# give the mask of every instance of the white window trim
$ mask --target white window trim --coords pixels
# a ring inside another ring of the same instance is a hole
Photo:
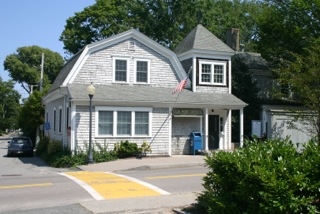
[[[116,83],[129,83],[129,69],[130,71],[129,65],[130,65],[129,61],[130,57],[112,57],[113,59],[113,82]],[[126,79],[126,81],[116,81],[116,60],[125,60],[127,64]]]
[[[218,61],[210,60],[199,60],[199,84],[206,85],[211,85],[226,86],[227,84],[226,77],[227,79],[227,62]],[[217,83],[213,82],[214,80],[214,75],[213,68],[214,70],[214,65],[222,65],[223,67],[223,83]],[[210,64],[211,66],[211,82],[202,82],[202,64]]]
[[[150,84],[150,59],[140,58],[135,58],[134,61],[134,83],[137,84]],[[137,63],[138,61],[142,61],[147,62],[148,69],[147,72],[147,82],[138,82],[136,81],[137,75]]]
[[[95,121],[95,134],[94,132],[95,137],[99,138],[100,137],[120,137],[118,138],[127,137],[134,137],[138,138],[145,137],[151,137],[152,129],[152,108],[142,107],[112,107],[96,106],[95,109],[95,118],[97,118]],[[111,135],[99,135],[98,130],[99,126],[98,128],[99,120],[98,122],[99,115],[99,111],[112,111],[113,113],[113,134]],[[131,135],[117,135],[117,112],[119,111],[130,111],[131,113]],[[149,114],[149,131],[148,135],[135,135],[135,113],[136,111],[143,112],[148,112]]]

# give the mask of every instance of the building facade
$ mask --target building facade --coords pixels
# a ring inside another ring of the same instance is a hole
[[[152,155],[165,155],[190,154],[190,133],[196,132],[201,134],[201,150],[212,150],[216,149],[227,150],[231,149],[231,110],[240,110],[241,120],[239,129],[242,130],[243,108],[247,105],[231,93],[231,58],[235,52],[201,25],[197,25],[173,51],[169,50],[138,31],[133,29],[88,45],[67,62],[57,77],[48,93],[44,98],[46,127],[45,134],[51,138],[59,140],[73,151],[84,149],[89,140],[89,99],[86,89],[92,83],[96,89],[92,99],[93,110],[92,121],[92,140],[94,144],[102,144],[113,150],[115,144],[125,140],[140,145],[145,142],[151,145]],[[187,84],[181,92],[173,93],[177,85],[187,77]],[[243,132],[239,138],[243,140]]]

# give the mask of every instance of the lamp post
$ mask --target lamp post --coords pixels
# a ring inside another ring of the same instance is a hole
[[[90,116],[89,117],[89,149],[88,160],[88,164],[92,163],[94,162],[93,158],[92,145],[92,99],[94,95],[95,91],[95,87],[93,85],[91,81],[91,84],[87,87],[87,91],[89,98],[90,102],[89,107]]]

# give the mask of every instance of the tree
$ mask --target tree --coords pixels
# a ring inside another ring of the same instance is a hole
[[[44,108],[42,104],[42,98],[45,93],[45,91],[42,92],[38,91],[34,91],[25,101],[22,106],[20,112],[19,120],[18,122],[21,129],[23,133],[31,138],[33,142],[35,142],[37,129],[38,129],[40,125],[44,124]]]
[[[320,1],[302,0],[281,1],[277,0],[267,0],[260,4],[262,9],[259,15],[256,19],[258,33],[255,39],[256,47],[256,51],[260,52],[265,59],[272,62],[276,65],[281,64],[285,60],[291,59],[293,53],[300,54],[302,53],[304,48],[312,44],[312,39],[320,37],[320,25],[318,24],[320,21]]]
[[[64,42],[64,48],[67,54],[71,55],[76,53],[84,47],[84,46],[93,42],[101,40],[107,37],[124,31],[130,29],[130,23],[127,21],[130,16],[130,14],[127,8],[131,1],[123,0],[96,0],[95,4],[86,8],[81,12],[75,13],[75,16],[69,18],[66,22],[65,28],[60,37],[60,41]]]
[[[251,130],[251,124],[252,120],[256,120],[259,119],[261,101],[258,97],[258,89],[255,82],[252,78],[252,74],[249,69],[250,60],[249,55],[239,54],[235,54],[232,59],[232,92],[234,95],[248,104],[244,109],[244,116],[245,114],[244,123],[244,136],[251,136],[252,131]],[[239,142],[240,133],[237,128],[240,122],[239,114],[235,111],[233,111],[233,121],[234,125],[231,127],[233,128],[232,132],[233,142]]]
[[[20,84],[22,88],[26,90],[29,95],[32,92],[33,86],[39,86],[41,74],[40,76],[42,57],[42,53],[44,54],[43,79],[43,85],[46,86],[54,81],[56,77],[63,65],[64,61],[61,55],[48,49],[37,46],[25,46],[17,49],[17,53],[11,54],[7,56],[4,62],[4,67],[9,73],[9,75],[12,79]]]
[[[18,114],[20,106],[19,102],[20,98],[20,94],[15,90],[14,89],[14,82],[10,80],[6,82],[7,81],[2,81],[1,77],[0,80],[0,98],[1,96],[0,105],[0,130],[10,129],[14,129],[18,128]]]
[[[254,14],[259,13],[259,5],[253,0],[242,1],[238,0],[234,1],[222,0],[155,0],[134,0],[130,1],[120,0],[97,0],[95,4],[86,8],[68,19],[65,28],[60,37],[60,41],[64,42],[64,48],[68,54],[75,54],[86,45],[103,39],[122,32],[131,28],[135,28],[159,43],[169,48],[173,49],[186,35],[192,29],[199,23],[203,25],[221,39],[225,40],[226,32],[228,28],[241,28],[242,42],[250,49],[250,43],[255,33],[255,29]]]
[[[293,95],[288,97],[284,95],[281,97],[285,97],[291,101],[296,103],[300,103],[307,108],[296,113],[295,120],[302,121],[307,121],[309,125],[311,125],[315,131],[314,135],[317,139],[320,147],[320,77],[320,37],[319,39],[314,40],[313,44],[308,47],[304,48],[300,54],[293,54],[294,60],[291,59],[283,62],[281,67],[275,70],[279,78],[278,79],[281,85],[285,85],[289,88]]]

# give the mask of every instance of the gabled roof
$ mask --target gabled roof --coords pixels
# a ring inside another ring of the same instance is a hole
[[[166,88],[142,86],[135,86],[135,87],[124,85],[95,85],[96,90],[93,99],[94,105],[119,105],[150,106],[154,107],[159,106],[184,107],[188,106],[190,108],[208,108],[237,109],[245,107],[247,104],[233,95],[224,93],[216,93],[194,92],[185,89],[179,94],[172,94],[172,88]],[[86,84],[73,84],[68,86],[68,90],[72,101],[88,103],[88,96],[85,92],[88,85]]]
[[[57,76],[52,85],[48,93],[57,89],[61,86],[71,70],[77,61],[83,50],[81,50],[68,61],[64,66]]]
[[[174,69],[177,73],[177,75],[181,80],[185,77],[186,73],[183,68],[178,58],[174,52],[167,48],[161,45],[145,35],[137,30],[131,28],[130,30],[123,32],[94,43],[87,45],[80,51],[71,59],[67,62],[58,75],[49,91],[49,93],[57,89],[61,86],[65,86],[71,83],[76,76],[88,56],[92,53],[102,49],[107,48],[107,47],[126,40],[132,38],[138,41],[159,53],[170,60],[172,65]]]
[[[179,54],[187,52],[193,49],[198,50],[210,51],[235,53],[235,51],[233,50],[213,34],[208,30],[200,24],[198,24],[184,39],[181,43],[178,44],[174,51],[177,54]]]

